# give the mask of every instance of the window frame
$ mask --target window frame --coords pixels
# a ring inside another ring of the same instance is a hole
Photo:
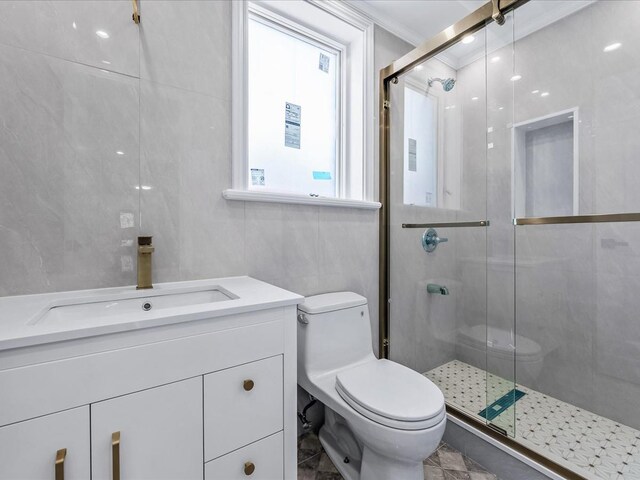
[[[325,34],[309,28],[296,18],[287,17],[266,7],[275,2],[253,2],[243,0],[232,2],[232,153],[232,188],[222,191],[225,199],[236,200],[338,206],[372,209],[379,209],[382,205],[373,199],[375,194],[374,175],[374,123],[377,117],[374,111],[373,32],[373,21],[340,2],[322,2],[315,0],[300,0],[307,9],[307,4],[335,17],[358,32],[358,43],[362,58],[357,58],[357,68],[362,67],[362,72],[357,71],[363,82],[362,90],[356,91],[357,96],[355,101],[348,96],[353,89],[352,76],[353,61],[351,47]],[[287,34],[299,34],[302,40],[310,43],[314,41],[323,49],[330,47],[340,53],[339,100],[336,111],[338,118],[336,164],[336,197],[316,197],[308,195],[251,189],[249,183],[248,134],[248,23],[250,16],[260,21],[268,20],[268,26],[275,27]],[[354,117],[362,120],[361,135],[354,143],[349,134]],[[355,158],[349,154],[354,148],[360,149],[362,155]],[[361,182],[356,187],[360,194],[353,194],[350,182]],[[360,105],[359,110],[352,113],[350,109],[353,104]],[[358,170],[357,176],[352,173]]]

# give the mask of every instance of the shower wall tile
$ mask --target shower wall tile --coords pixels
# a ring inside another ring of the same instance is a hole
[[[139,73],[139,53],[138,26],[132,20],[132,6],[130,0],[48,0],[44,1],[2,0],[0,4],[0,44],[12,46],[75,62],[137,77]]]
[[[3,127],[0,131],[0,219],[2,278],[0,294],[7,295],[130,283],[133,249],[127,242],[137,234],[138,192],[135,188],[138,178],[138,83],[135,79],[11,47],[0,46],[0,109],[3,113]]]
[[[140,32],[141,55],[140,60],[140,78],[213,96],[227,101],[230,97],[231,63],[231,2],[225,1],[175,1],[142,2],[141,14],[144,19]]]

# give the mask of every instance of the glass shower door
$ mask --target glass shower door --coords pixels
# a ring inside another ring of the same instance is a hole
[[[487,153],[486,200],[487,216],[491,223],[487,231],[486,274],[487,293],[486,344],[486,410],[483,416],[489,425],[509,436],[515,436],[517,403],[524,395],[516,383],[516,355],[517,341],[514,306],[514,277],[515,273],[514,250],[514,228],[512,220],[512,192],[509,177],[505,177],[504,172],[510,172],[512,159],[513,89],[519,78],[513,51],[514,12],[505,15],[504,25],[493,23],[486,26],[486,51],[481,63],[486,70],[486,137],[484,146]]]
[[[474,32],[472,42],[460,43],[419,65],[390,84],[390,249],[390,358],[424,374],[442,389],[449,407],[492,425],[505,434],[514,435],[515,415],[510,395],[515,395],[513,291],[513,262],[504,246],[512,246],[513,225],[510,221],[509,197],[505,208],[502,187],[491,182],[491,169],[503,168],[503,162],[510,159],[507,128],[510,116],[512,86],[509,75],[505,83],[499,76],[505,74],[507,61],[496,71],[489,71],[490,60],[485,56],[490,43],[509,49],[513,24]],[[494,231],[493,218],[503,214]],[[494,147],[486,145],[492,131]]]

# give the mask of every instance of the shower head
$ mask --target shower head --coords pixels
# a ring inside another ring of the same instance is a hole
[[[440,78],[429,78],[428,81],[428,86],[431,87],[433,83],[433,82],[437,82],[441,83],[443,88],[445,92],[449,92],[450,91],[454,88],[456,81],[455,79],[451,78],[442,79]]]

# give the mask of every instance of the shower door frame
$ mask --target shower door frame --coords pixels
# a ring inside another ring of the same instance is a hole
[[[379,215],[379,246],[380,252],[379,277],[379,358],[389,358],[390,340],[390,225],[389,221],[390,189],[390,83],[397,83],[397,77],[408,72],[418,65],[440,53],[459,41],[465,36],[481,30],[501,15],[513,11],[530,0],[492,0],[381,70],[379,81],[379,122],[380,200],[382,204]],[[453,406],[446,405],[447,413],[458,420],[478,430],[483,434],[523,455],[553,472],[567,479],[585,480],[583,477],[521,444],[498,429],[492,428],[490,424],[484,423]],[[446,224],[451,227],[474,226],[488,226],[488,220],[477,222],[455,222]],[[530,223],[556,223],[547,219],[531,219]],[[423,227],[427,224],[402,224],[403,228]]]

